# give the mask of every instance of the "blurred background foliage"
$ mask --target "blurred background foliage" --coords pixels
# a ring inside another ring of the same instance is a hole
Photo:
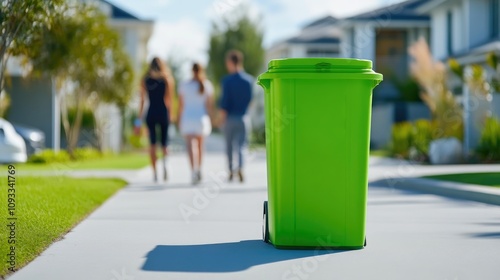
[[[239,9],[235,9],[235,13],[227,13],[220,19],[213,21],[210,36],[209,48],[208,52],[209,58],[209,62],[207,68],[207,73],[217,89],[223,77],[227,72],[225,64],[225,56],[228,51],[234,49],[240,50],[244,55],[244,68],[250,75],[257,76],[263,69],[265,51],[263,47],[263,27],[259,24],[260,18],[253,19],[246,13],[247,9],[243,8]]]

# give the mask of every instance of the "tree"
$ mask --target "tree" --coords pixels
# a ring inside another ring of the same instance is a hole
[[[62,121],[68,144],[68,152],[72,155],[79,137],[83,112],[86,105],[95,108],[99,102],[115,103],[123,112],[130,99],[133,80],[133,71],[129,60],[122,48],[118,34],[108,26],[106,16],[95,6],[75,1],[65,6],[63,10],[53,21],[52,26],[44,28],[41,32],[31,38],[32,50],[27,56],[36,74],[47,74],[54,77],[60,102]],[[76,107],[76,115],[74,123],[70,123],[68,119],[68,108],[70,104]]]
[[[51,27],[51,22],[65,0],[3,0],[0,5],[0,93],[4,90],[7,63],[11,55],[24,55],[29,53],[32,47],[31,44],[32,39],[38,35],[42,29]]]
[[[261,28],[256,21],[253,21],[248,15],[246,7],[243,5],[236,8],[234,13],[228,13],[219,21],[213,21],[210,37],[209,50],[209,62],[207,71],[211,79],[217,84],[221,81],[222,77],[228,73],[224,63],[226,52],[232,49],[238,49],[245,55],[245,70],[249,73],[255,76],[259,74],[263,65],[265,52],[262,45],[263,39],[263,33]]]
[[[97,101],[114,104],[119,108],[121,118],[122,145],[126,140],[124,130],[125,132],[126,111],[132,98],[134,88],[137,88],[134,84],[134,73],[130,58],[125,52],[122,47],[118,44],[116,39],[112,49],[108,67],[102,77],[95,81],[102,84],[100,93],[98,96]],[[99,132],[98,135],[102,135]]]

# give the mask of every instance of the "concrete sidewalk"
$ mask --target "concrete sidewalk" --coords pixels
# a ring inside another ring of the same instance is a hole
[[[485,204],[436,196],[381,186],[378,181],[394,178],[413,177],[453,170],[459,172],[457,166],[432,168],[396,161],[371,159],[367,225],[368,246],[364,250],[350,251],[312,251],[278,250],[261,242],[262,202],[267,199],[265,154],[259,152],[249,154],[246,169],[246,184],[225,183],[225,160],[221,153],[208,153],[205,162],[204,183],[195,187],[191,186],[187,157],[180,153],[169,158],[170,180],[166,185],[150,183],[151,173],[149,169],[124,174],[131,184],[108,201],[61,240],[55,243],[30,264],[8,279],[17,280],[48,279],[100,280],[195,279],[433,279],[439,280],[486,279],[498,279],[500,252],[500,207]],[[465,167],[461,169],[473,170],[489,168],[498,170],[499,166]]]

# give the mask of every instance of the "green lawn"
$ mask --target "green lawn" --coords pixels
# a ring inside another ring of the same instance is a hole
[[[18,169],[29,171],[36,171],[79,170],[90,170],[97,169],[95,170],[110,169],[136,169],[144,167],[149,164],[149,158],[147,154],[135,153],[130,153],[126,154],[104,156],[103,158],[71,162],[63,163],[36,164],[32,163],[20,164],[15,164]]]
[[[17,176],[16,181],[16,201],[15,216],[17,216],[15,237],[16,269],[21,268],[36,257],[51,244],[59,239],[118,190],[126,185],[125,181],[117,179],[79,179],[64,177],[37,177]],[[12,244],[8,244],[8,239],[10,232],[7,227],[8,222],[7,195],[8,181],[7,183],[8,168],[0,168],[1,179],[0,196],[0,220],[2,224],[0,231],[0,279],[8,273],[7,255],[10,251]]]
[[[481,185],[496,187],[500,187],[500,173],[469,173],[465,174],[450,174],[444,175],[428,176],[424,178],[449,181],[463,183]]]

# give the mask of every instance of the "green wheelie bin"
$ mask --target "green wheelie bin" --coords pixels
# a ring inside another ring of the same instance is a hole
[[[264,202],[263,227],[263,239],[278,248],[326,248],[359,249],[366,245],[365,226],[371,111],[372,91],[382,80],[382,75],[372,70],[372,62],[368,60],[331,58],[291,58],[270,60],[267,71],[258,77],[258,82],[265,90],[266,135],[268,186],[268,201]]]

